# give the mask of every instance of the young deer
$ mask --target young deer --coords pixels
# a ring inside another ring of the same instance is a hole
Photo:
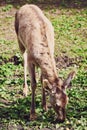
[[[24,59],[24,88],[23,92],[25,96],[27,96],[28,86],[27,88],[26,72],[27,70],[26,69],[28,65],[28,68],[30,76],[32,93],[32,98],[30,116],[30,120],[34,120],[36,118],[35,109],[35,97],[36,83],[35,70],[35,66],[39,66],[41,70],[42,75],[41,73],[42,89],[42,105],[45,110],[47,109],[46,102],[45,91],[46,89],[49,93],[50,98],[50,102],[52,106],[57,114],[57,119],[62,122],[63,121],[65,120],[65,108],[68,101],[68,98],[66,94],[65,93],[66,88],[69,86],[70,82],[74,76],[75,72],[71,72],[68,76],[68,77],[64,82],[57,76],[57,72],[54,57],[54,30],[50,21],[45,17],[43,13],[37,6],[33,5],[29,4],[31,5],[25,5],[20,8],[17,12],[15,16],[15,28],[19,45],[19,47],[23,55]]]

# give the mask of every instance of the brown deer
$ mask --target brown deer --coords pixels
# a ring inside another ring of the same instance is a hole
[[[27,92],[28,90],[26,76],[27,70],[27,66],[29,71],[31,84],[32,96],[31,108],[30,115],[30,120],[34,120],[36,118],[35,107],[35,97],[36,83],[35,70],[35,66],[39,66],[41,70],[42,91],[42,105],[45,110],[47,110],[45,92],[45,90],[47,90],[49,94],[50,98],[50,102],[52,106],[57,114],[57,119],[62,122],[63,121],[65,120],[65,116],[66,114],[65,109],[66,105],[68,102],[68,98],[65,92],[66,92],[66,88],[69,86],[70,82],[74,76],[75,72],[74,71],[69,74],[67,79],[63,81],[57,76],[57,72],[54,57],[54,30],[51,23],[46,17],[43,13],[40,8],[39,8],[35,5],[30,5],[25,5],[20,8],[16,13],[15,18],[15,28],[19,45],[19,47],[23,55],[24,59],[24,88],[23,92],[25,96],[27,96]]]

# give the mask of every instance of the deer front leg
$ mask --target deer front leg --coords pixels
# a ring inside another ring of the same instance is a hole
[[[30,116],[30,120],[35,120],[36,119],[35,106],[35,96],[36,84],[35,71],[35,65],[31,64],[29,64],[29,70],[31,83],[32,97],[31,105]]]
[[[48,109],[46,103],[46,96],[45,91],[43,87],[43,78],[41,74],[41,78],[42,90],[42,106],[43,110],[47,111]]]
[[[46,96],[44,88],[42,86],[42,104],[43,110],[47,111],[48,109],[46,103]]]

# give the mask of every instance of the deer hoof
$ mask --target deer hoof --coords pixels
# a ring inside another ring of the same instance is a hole
[[[44,111],[48,111],[48,109],[47,105],[44,105],[43,108]]]
[[[23,87],[23,94],[26,98],[28,94],[28,87],[29,86],[25,85]]]

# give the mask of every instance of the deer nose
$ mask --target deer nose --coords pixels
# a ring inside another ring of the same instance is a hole
[[[62,115],[59,114],[57,117],[57,121],[61,123],[65,121],[66,116],[65,113],[60,114]]]
[[[58,118],[55,120],[59,123],[63,123],[65,120],[65,118]]]

